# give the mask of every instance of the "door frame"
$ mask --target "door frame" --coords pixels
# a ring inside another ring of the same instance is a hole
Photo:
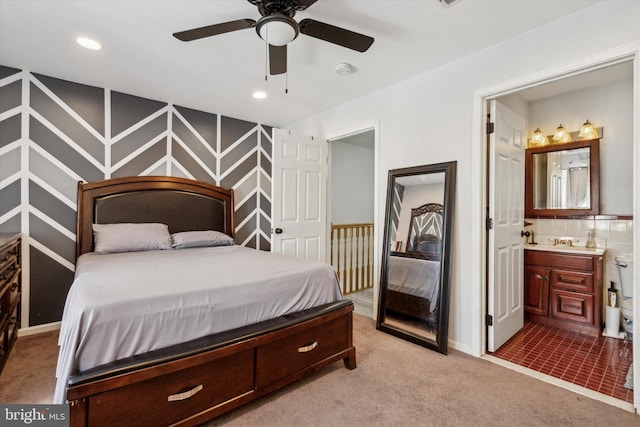
[[[472,171],[471,175],[474,179],[472,194],[472,250],[471,269],[475,284],[472,288],[472,324],[476,325],[472,335],[471,350],[474,355],[481,357],[486,354],[486,347],[487,281],[486,275],[488,256],[486,252],[487,234],[485,228],[485,202],[487,195],[488,172],[487,167],[487,142],[485,128],[486,115],[488,112],[487,101],[542,84],[562,79],[623,62],[631,61],[633,65],[634,102],[633,123],[633,186],[634,190],[633,217],[640,220],[640,199],[637,195],[640,184],[640,91],[640,42],[634,42],[559,66],[552,67],[515,79],[501,82],[495,85],[475,91],[473,95],[472,134]],[[633,228],[634,265],[640,265],[640,227]],[[634,370],[634,408],[640,406],[640,370]],[[640,340],[636,338],[633,342],[634,362],[636,366],[640,365]],[[640,298],[634,298],[634,324],[640,325]],[[640,269],[634,269],[634,284],[639,283]]]
[[[373,293],[373,307],[374,321],[377,317],[377,309],[379,289],[380,261],[380,242],[383,235],[380,231],[379,201],[379,183],[380,179],[379,174],[379,120],[364,123],[342,130],[328,133],[323,136],[328,141],[328,179],[331,183],[332,176],[331,153],[332,147],[332,143],[341,139],[370,130],[374,130],[374,175],[376,178],[374,181],[374,243],[373,278],[374,282]],[[330,238],[331,228],[331,203],[332,197],[331,190],[331,186],[327,184],[327,220],[326,259],[330,261],[330,248],[331,242]]]

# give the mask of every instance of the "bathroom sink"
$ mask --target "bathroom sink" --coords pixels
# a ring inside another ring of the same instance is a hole
[[[587,248],[584,246],[554,245],[552,244],[537,244],[535,245],[527,244],[523,247],[528,250],[533,250],[546,251],[566,253],[581,254],[590,255],[604,255],[606,248]]]

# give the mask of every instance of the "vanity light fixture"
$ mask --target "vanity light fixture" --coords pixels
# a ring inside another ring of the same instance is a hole
[[[571,136],[569,131],[568,131],[560,124],[556,129],[552,139],[554,141],[562,143],[571,142],[572,140]]]
[[[585,123],[583,124],[579,133],[579,137],[583,139],[595,139],[599,138],[599,135],[597,129],[590,123],[588,119],[587,119]]]
[[[534,146],[541,146],[548,145],[549,143],[548,139],[542,132],[539,128],[536,128],[536,129],[533,133],[529,141],[529,145]]]

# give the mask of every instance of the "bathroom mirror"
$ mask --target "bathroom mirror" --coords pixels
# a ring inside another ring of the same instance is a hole
[[[378,329],[446,354],[447,350],[448,332],[450,280],[455,195],[456,161],[437,164],[390,170],[388,176],[385,226],[383,242],[381,280],[377,324]]]
[[[525,217],[548,217],[563,218],[599,214],[599,139],[549,145],[527,149],[525,153]]]

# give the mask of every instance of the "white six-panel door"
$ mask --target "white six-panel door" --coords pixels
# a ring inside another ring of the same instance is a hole
[[[272,252],[285,254],[312,260],[325,261],[327,224],[326,200],[328,171],[327,154],[328,146],[327,141],[274,128],[273,133],[272,212]]]
[[[496,350],[524,326],[523,257],[524,253],[522,235],[524,216],[524,182],[525,120],[495,100],[491,104],[491,120],[494,124],[494,132],[490,136],[489,216],[492,220],[493,228],[488,231],[489,246],[488,269],[488,303],[487,312],[492,320],[492,325],[488,327],[488,351],[492,352]]]

